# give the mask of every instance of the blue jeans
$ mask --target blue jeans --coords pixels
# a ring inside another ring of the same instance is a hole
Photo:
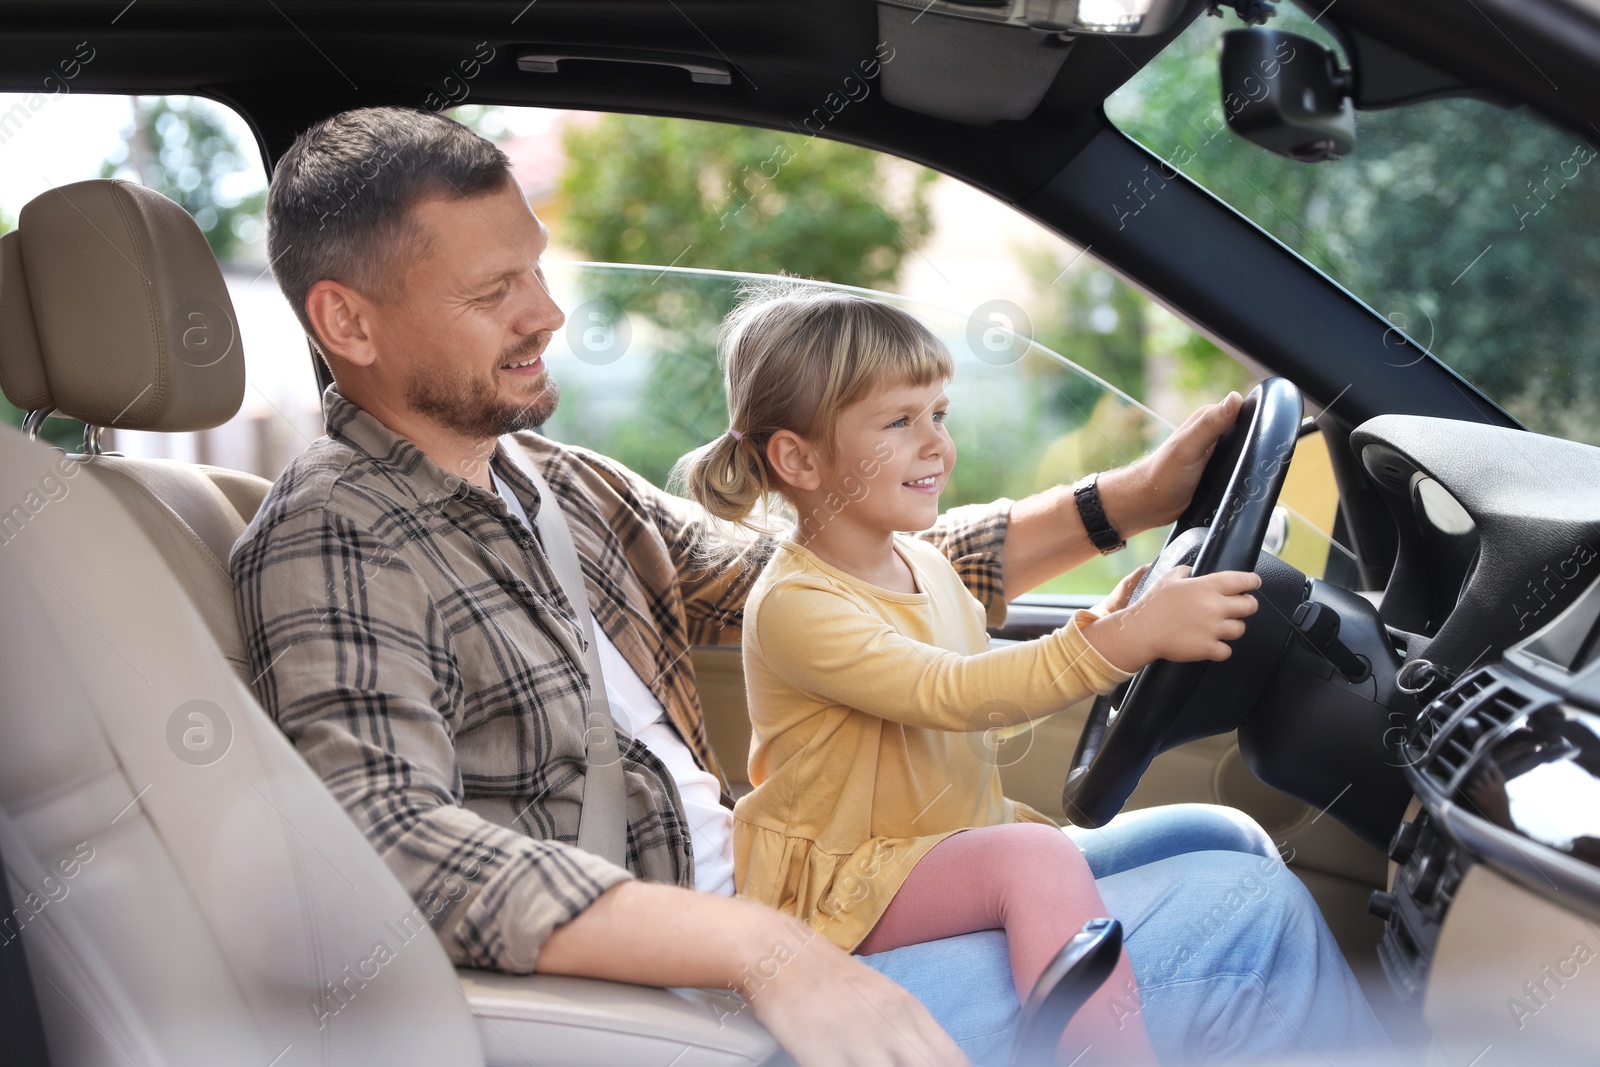
[[[1316,1062],[1360,1049],[1388,1051],[1387,1040],[1307,890],[1282,863],[1270,838],[1243,813],[1211,805],[1182,804],[1125,813],[1098,830],[1066,830],[1083,848],[1109,912],[1123,924],[1126,950],[1139,985],[1144,1023],[1162,1064],[1245,1062],[1301,1056]],[[979,1067],[1006,1064],[1018,1007],[1003,933],[985,931],[859,958],[914,994]]]

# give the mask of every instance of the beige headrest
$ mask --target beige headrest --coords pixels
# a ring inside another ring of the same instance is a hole
[[[0,236],[0,390],[13,405],[25,412],[54,406],[37,337],[26,279],[23,274],[20,235],[13,231]]]
[[[181,207],[152,190],[122,180],[91,180],[55,188],[24,205],[19,220],[23,264],[51,400],[60,413],[93,425],[174,432],[205,429],[224,423],[240,409],[245,382],[244,356],[236,318],[222,275],[199,227]]]

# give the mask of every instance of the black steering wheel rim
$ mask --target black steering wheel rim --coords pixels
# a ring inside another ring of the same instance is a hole
[[[1130,604],[1169,568],[1188,562],[1195,577],[1224,570],[1255,570],[1269,524],[1298,438],[1304,408],[1300,392],[1287,378],[1269,377],[1249,392],[1230,430],[1221,437],[1186,509],[1175,524],[1163,550],[1133,592]],[[1097,697],[1079,741],[1062,791],[1063,806],[1071,822],[1086,827],[1102,826],[1119,812],[1156,755],[1185,737],[1170,741],[1192,695],[1214,663],[1177,663],[1160,660],[1149,664],[1111,693]],[[1260,613],[1248,620],[1246,636],[1234,644],[1247,642]],[[1207,732],[1225,732],[1235,722]]]

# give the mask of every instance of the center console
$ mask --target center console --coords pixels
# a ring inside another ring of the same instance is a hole
[[[1390,891],[1374,893],[1369,908],[1387,924],[1378,954],[1399,996],[1416,1004],[1424,998],[1437,944],[1459,885],[1478,863],[1564,910],[1600,921],[1600,647],[1600,581],[1547,626],[1508,650],[1501,661],[1464,672],[1424,708],[1399,750],[1405,773],[1422,806],[1415,818],[1400,825],[1388,849],[1398,869]]]

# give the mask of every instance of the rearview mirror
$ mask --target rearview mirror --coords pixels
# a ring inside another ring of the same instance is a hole
[[[1310,39],[1274,29],[1231,30],[1223,35],[1221,53],[1222,100],[1227,123],[1235,133],[1272,152],[1303,162],[1319,162],[1348,155],[1355,147],[1355,114],[1350,98],[1354,81],[1350,72],[1341,69],[1336,53]]]

